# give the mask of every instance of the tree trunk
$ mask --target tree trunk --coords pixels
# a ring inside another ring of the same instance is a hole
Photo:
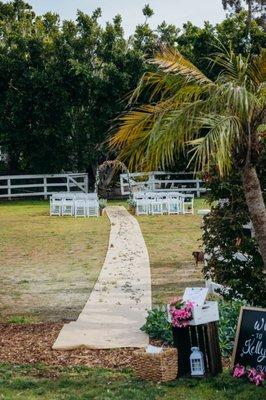
[[[264,264],[264,272],[266,272],[266,210],[263,198],[260,184],[255,167],[250,166],[245,168],[242,172],[242,178],[244,190],[246,201],[249,211],[255,234],[263,260]]]

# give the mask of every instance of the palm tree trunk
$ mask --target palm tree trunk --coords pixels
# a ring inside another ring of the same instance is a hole
[[[249,211],[255,234],[263,260],[264,264],[264,272],[266,272],[266,210],[263,198],[260,184],[255,167],[250,166],[245,168],[242,172],[242,178],[244,190],[246,201]]]

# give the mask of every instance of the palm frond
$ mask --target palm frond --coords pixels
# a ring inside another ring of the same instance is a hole
[[[202,128],[207,129],[207,133],[205,136],[189,141],[188,144],[193,148],[189,151],[193,154],[190,160],[190,164],[194,162],[195,170],[200,171],[209,170],[211,163],[217,164],[221,176],[225,175],[230,171],[232,164],[232,160],[231,155],[233,147],[240,139],[243,132],[241,122],[234,116],[230,116],[207,114],[209,115],[202,116],[198,118]]]
[[[136,88],[132,93],[129,100],[129,104],[133,104],[138,100],[142,93],[145,93],[145,96],[149,98],[150,103],[155,98],[164,98],[173,94],[181,85],[180,80],[176,77],[172,75],[168,75],[162,72],[163,71],[151,72],[149,71],[144,74],[140,80]]]
[[[258,85],[262,84],[266,82],[266,48],[262,48],[260,54],[258,55],[254,55],[251,59],[250,65],[249,65],[248,69],[248,73],[250,78],[254,83]]]
[[[154,58],[150,60],[150,63],[156,65],[165,73],[173,73],[182,76],[187,81],[192,81],[196,82],[200,84],[206,84],[212,81],[204,75],[195,65],[185,58],[174,48],[162,47],[160,51],[156,54]]]
[[[253,58],[234,54],[231,50],[218,52],[214,61],[220,65],[222,72],[215,82],[211,81],[190,62],[174,49],[163,48],[151,62],[158,66],[158,71],[145,74],[139,84],[132,98],[133,102],[140,99],[140,93],[151,103],[131,110],[123,114],[116,122],[116,133],[110,140],[111,148],[118,151],[120,160],[126,162],[130,169],[146,169],[168,168],[180,153],[190,150],[191,158],[190,164],[194,163],[196,169],[204,170],[209,168],[212,162],[216,163],[222,176],[229,172],[232,165],[231,157],[235,148],[242,149],[248,153],[250,148],[250,130],[256,128],[260,123],[265,110],[266,98],[265,67],[266,51]]]
[[[149,140],[145,157],[145,162],[149,169],[156,169],[160,167],[164,169],[168,167],[173,163],[179,153],[185,152],[186,142],[196,136],[200,126],[195,124],[195,120],[194,115],[199,113],[199,111],[203,105],[201,101],[193,102],[194,103],[185,104],[175,109],[169,109],[157,119],[149,133]]]

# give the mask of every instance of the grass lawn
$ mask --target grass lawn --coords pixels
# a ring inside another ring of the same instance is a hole
[[[84,305],[96,280],[104,260],[108,244],[109,228],[108,218],[104,216],[99,218],[79,219],[68,217],[61,218],[49,216],[49,205],[47,201],[16,201],[0,203],[0,224],[1,228],[0,249],[0,321],[26,322],[43,321],[58,321],[76,318]],[[191,253],[199,247],[201,234],[200,226],[201,218],[196,215],[144,216],[137,217],[141,227],[149,252],[151,263],[153,294],[153,303],[162,303],[178,292],[182,292],[185,286],[201,283],[202,279],[200,271],[201,265],[196,271],[193,258]],[[196,200],[196,208],[207,208],[203,198]],[[125,201],[109,201],[110,205],[126,205]]]
[[[142,400],[253,400],[265,400],[265,389],[248,383],[244,384],[241,380],[230,377],[228,371],[215,378],[201,380],[183,379],[160,385],[139,381],[129,372],[124,371],[118,372],[101,369],[91,369],[84,367],[60,368],[40,366],[16,366],[0,365],[0,399],[7,400],[19,399],[24,400],[33,400],[37,399],[48,400]]]
[[[0,228],[1,232],[0,241],[0,320],[7,320],[14,316],[11,320],[20,321],[16,316],[27,316],[27,321],[44,320],[53,321],[76,318],[84,305],[96,280],[103,263],[107,248],[109,233],[109,225],[107,217],[84,219],[50,217],[48,201],[13,201],[0,203]]]
[[[201,272],[202,265],[200,263],[197,269],[192,254],[193,251],[200,249],[201,241],[200,241],[202,233],[200,227],[202,218],[196,215],[189,215],[139,216],[138,219],[148,250],[150,257],[152,282],[153,304],[165,304],[173,295],[182,294],[186,286],[199,286],[204,285],[203,278]],[[199,204],[203,204],[202,199]]]

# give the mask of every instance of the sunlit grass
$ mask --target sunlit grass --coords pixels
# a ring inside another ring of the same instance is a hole
[[[109,221],[106,215],[99,218],[79,219],[68,217],[49,217],[49,202],[36,200],[26,201],[0,202],[0,223],[1,227],[0,250],[0,319],[7,321],[38,321],[75,319],[87,300],[103,264],[107,248],[109,229]],[[201,228],[201,218],[196,215],[144,216],[137,217],[139,222],[149,251],[151,267],[154,303],[163,303],[173,295],[182,291],[185,286],[201,283],[202,279],[200,269],[193,271],[194,263],[192,252],[200,248]],[[204,198],[196,199],[196,210],[207,206]],[[108,201],[108,205],[122,205],[127,207],[126,200],[119,201]]]
[[[67,368],[39,366],[16,366],[0,365],[0,398],[7,400],[21,399],[26,400],[35,400],[39,399],[46,400],[149,400],[255,400],[263,400],[265,393],[264,388],[245,383],[240,379],[232,378],[228,371],[215,378],[203,379],[181,379],[165,384],[154,384],[138,380],[130,371],[113,371],[101,369],[91,369],[84,367],[77,367]]]
[[[12,201],[0,203],[0,224],[1,228],[0,247],[0,315],[3,320],[12,320],[13,316],[33,316],[40,320],[61,320],[65,318],[76,318],[78,314],[84,305],[95,282],[104,260],[108,244],[109,226],[108,218],[104,216],[100,218],[78,219],[70,217],[49,217],[49,203],[45,201]]]

